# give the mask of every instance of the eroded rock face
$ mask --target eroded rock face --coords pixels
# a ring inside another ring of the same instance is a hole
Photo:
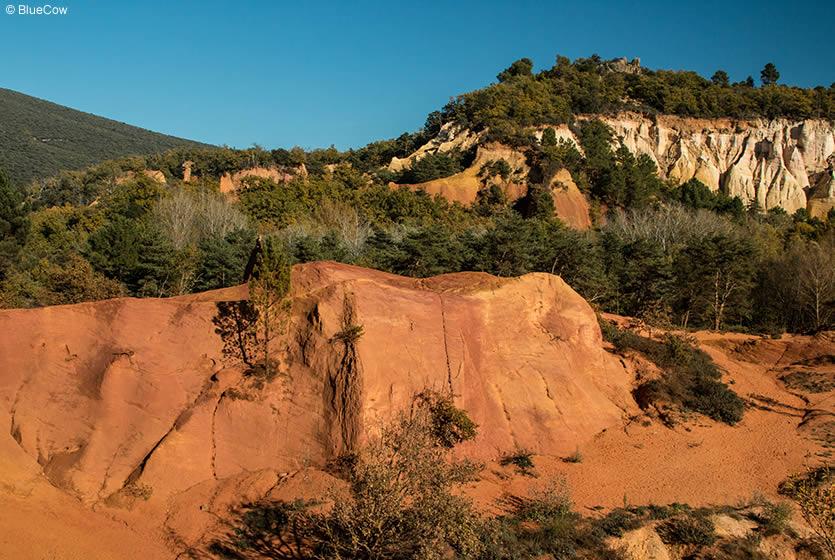
[[[833,168],[831,157],[835,151],[835,124],[820,119],[793,121],[785,119],[740,121],[724,119],[698,119],[664,116],[653,118],[627,113],[612,117],[596,117],[607,123],[630,151],[650,155],[662,176],[680,184],[694,177],[713,190],[721,190],[730,196],[739,196],[746,204],[756,201],[762,209],[781,207],[791,214],[799,208],[807,208],[812,197],[819,201],[814,206],[816,215],[832,198],[831,188],[824,178],[832,176]],[[568,127],[559,127],[558,136],[577,142]]]
[[[412,190],[421,190],[432,196],[439,195],[452,202],[458,202],[466,206],[472,205],[477,201],[479,192],[490,183],[498,187],[509,202],[515,201],[526,194],[528,187],[528,174],[530,170],[524,153],[519,150],[494,142],[477,145],[473,163],[466,169],[450,176],[412,185],[400,185],[389,183],[392,188],[406,187]],[[587,229],[591,227],[591,221],[588,202],[573,180],[567,169],[560,169],[554,175],[549,186],[554,203],[556,216],[569,226],[578,229]],[[445,142],[438,140],[428,143],[408,158],[392,160],[390,168],[402,169],[430,153],[449,150],[463,145],[471,147],[479,138],[466,131],[452,136],[453,140]],[[511,171],[507,177],[495,176],[487,178],[482,175],[485,165],[499,161],[507,163]],[[453,133],[454,129],[446,129],[448,135]]]
[[[439,152],[447,152],[454,149],[458,149],[463,151],[471,148],[478,143],[483,136],[483,133],[478,134],[450,123],[447,123],[442,127],[437,135],[428,142],[413,153],[403,158],[393,157],[388,167],[389,171],[398,172],[410,168],[413,163],[419,160],[428,154]]]
[[[633,113],[623,113],[615,116],[581,115],[578,119],[599,119],[608,124],[629,150],[637,154],[646,154],[655,162],[661,177],[679,184],[695,177],[714,191],[720,190],[732,197],[739,196],[746,205],[755,202],[763,209],[780,207],[791,213],[806,207],[814,216],[823,217],[835,204],[835,123],[819,119],[795,120],[782,119],[766,120],[701,119],[666,116],[649,117]],[[393,160],[388,168],[398,171],[429,153],[473,146],[479,143],[481,136],[448,125],[435,138],[407,158]],[[476,177],[479,166],[474,169],[418,186],[460,202],[473,199],[479,187]],[[581,145],[573,131],[566,125],[553,127],[557,138]],[[534,132],[539,138],[546,127],[540,127]],[[558,210],[558,217],[565,218]]]
[[[506,162],[512,171],[506,179],[497,176],[489,179],[500,188],[510,202],[522,197],[527,191],[526,178],[529,170],[524,154],[512,148],[494,143],[488,143],[478,146],[473,163],[466,169],[450,176],[410,185],[401,185],[413,190],[421,190],[432,196],[439,195],[450,201],[470,205],[476,202],[479,191],[485,187],[486,181],[480,174],[484,165],[501,160]],[[426,146],[426,150],[417,152],[409,159],[399,160],[395,157],[391,165],[403,167],[420,159],[428,153],[432,153]],[[434,151],[445,151],[453,148],[435,147]],[[392,189],[401,186],[391,182]],[[457,138],[471,138],[463,134]]]
[[[284,183],[292,180],[297,177],[306,177],[308,173],[303,163],[294,168],[282,169],[274,166],[270,167],[255,167],[231,173],[227,172],[222,175],[219,180],[219,188],[221,193],[233,193],[242,187],[245,179],[250,177],[254,177],[271,180],[276,183]]]
[[[451,392],[479,425],[480,436],[461,450],[472,457],[489,458],[518,447],[546,454],[564,454],[636,411],[628,375],[616,359],[603,350],[597,319],[588,304],[555,275],[530,274],[517,279],[500,279],[476,272],[416,280],[334,263],[314,263],[294,268],[292,316],[281,349],[284,367],[280,376],[257,390],[221,353],[222,342],[213,330],[218,301],[245,297],[244,288],[170,299],[122,299],[42,309],[0,311],[0,411],[10,426],[8,440],[37,462],[51,483],[89,504],[122,505],[137,497],[154,503],[198,485],[264,469],[287,472],[326,461],[357,446],[367,434],[410,404],[413,394],[425,388]],[[351,325],[362,325],[363,335],[350,344],[338,335]]]

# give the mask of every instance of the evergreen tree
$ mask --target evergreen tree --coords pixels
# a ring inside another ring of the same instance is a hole
[[[6,173],[0,168],[0,281],[4,278],[15,263],[19,250],[25,239],[29,222],[27,216],[22,193],[12,185]]]
[[[555,208],[552,194],[550,188],[541,184],[530,184],[524,196],[518,199],[514,205],[514,209],[518,212],[525,218],[549,218],[554,216]]]
[[[717,70],[711,78],[711,82],[715,85],[722,87],[727,87],[729,84],[729,77],[727,73],[723,70]]]
[[[146,221],[136,221],[120,217],[108,223],[93,234],[89,239],[87,255],[94,267],[108,277],[123,282],[134,295],[159,297],[175,293],[172,286],[174,276],[179,264],[171,244],[154,225]]]
[[[277,373],[278,363],[273,351],[272,343],[274,339],[284,334],[289,303],[287,296],[290,290],[291,268],[290,261],[284,249],[276,240],[267,238],[259,242],[253,272],[249,282],[249,299],[257,315],[255,327],[257,331],[257,340],[260,351],[259,370],[263,377],[270,379]]]
[[[775,65],[770,62],[766,64],[761,72],[761,81],[764,86],[772,85],[776,84],[779,79],[780,75]]]
[[[531,59],[527,58],[523,58],[516,61],[509,67],[497,75],[498,82],[505,82],[516,76],[525,76],[529,77],[532,75],[533,63]]]
[[[750,239],[734,235],[717,234],[705,239],[701,239],[685,248],[676,263],[677,279],[680,285],[692,294],[687,303],[689,307],[683,311],[686,316],[694,314],[709,322],[713,330],[719,330],[728,321],[739,321],[748,317],[751,304],[750,292],[754,279],[755,249]]]
[[[194,290],[201,291],[215,289],[242,283],[245,269],[251,250],[255,243],[255,234],[249,230],[237,230],[222,238],[218,237],[211,237],[201,242],[198,248],[199,255]]]

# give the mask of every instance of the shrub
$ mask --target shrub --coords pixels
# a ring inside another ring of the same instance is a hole
[[[403,171],[397,182],[411,184],[421,183],[435,179],[447,177],[460,172],[473,161],[474,153],[457,150],[453,150],[449,152],[440,152],[429,154],[414,162],[410,168]]]
[[[486,523],[482,535],[482,553],[478,560],[514,560],[524,558],[551,558],[558,559],[581,558],[600,560],[618,560],[623,557],[607,545],[605,532],[601,531],[596,522],[582,517],[572,510],[568,489],[563,479],[554,479],[528,498],[520,501],[512,513]]]
[[[597,523],[598,528],[608,535],[617,537],[621,537],[626,532],[640,528],[644,523],[640,516],[636,515],[634,512],[624,508],[616,508],[611,511]]]
[[[642,409],[659,402],[669,402],[689,410],[701,413],[715,420],[733,425],[743,418],[744,401],[725,384],[721,382],[721,372],[707,354],[692,345],[690,341],[678,336],[666,334],[662,342],[640,336],[630,331],[622,329],[607,321],[601,319],[601,330],[605,339],[614,345],[619,352],[634,350],[644,355],[662,370],[661,378],[647,381],[638,386],[633,394]]]
[[[516,511],[516,516],[521,520],[544,523],[555,518],[560,518],[570,515],[572,505],[567,484],[563,478],[555,478],[550,480],[541,488],[535,492],[527,499],[522,500]]]
[[[766,536],[783,533],[787,527],[791,518],[792,510],[790,505],[785,502],[776,503],[766,502],[762,507],[762,512],[757,516],[756,520]]]
[[[482,165],[478,173],[479,177],[486,180],[496,176],[500,176],[502,180],[508,180],[513,170],[505,159],[499,159],[497,160],[492,160]]]
[[[212,546],[212,552],[238,558],[253,558],[265,556],[273,558],[359,559],[441,559],[450,553],[461,558],[476,558],[481,548],[481,524],[468,500],[451,492],[454,487],[470,479],[473,472],[472,464],[449,459],[447,449],[436,437],[430,412],[426,407],[416,406],[384,428],[380,436],[371,440],[365,448],[340,465],[346,476],[348,486],[346,494],[334,495],[334,505],[327,511],[313,512],[310,502],[257,503],[248,505],[227,537]]]
[[[659,525],[656,529],[664,544],[674,544],[703,546],[712,544],[716,538],[713,524],[707,517],[699,515],[693,514],[671,518]]]
[[[354,324],[350,324],[337,333],[332,338],[333,341],[340,341],[348,345],[354,344],[355,342],[359,340],[364,333],[364,329],[362,325]]]
[[[476,438],[478,425],[472,421],[466,411],[455,406],[451,397],[432,391],[426,390],[416,396],[417,403],[428,410],[431,422],[432,432],[439,444],[444,447],[451,448],[458,444]]]
[[[809,469],[806,473],[792,477],[781,486],[781,491],[790,496],[798,503],[802,517],[811,528],[830,558],[835,558],[835,480],[829,466],[825,466],[814,469]]]
[[[533,453],[525,449],[518,449],[514,452],[503,456],[500,460],[500,465],[505,466],[514,465],[523,473],[529,474],[534,467],[534,463],[532,459]]]
[[[563,462],[570,463],[581,463],[583,459],[582,455],[578,448],[573,453],[563,458]]]

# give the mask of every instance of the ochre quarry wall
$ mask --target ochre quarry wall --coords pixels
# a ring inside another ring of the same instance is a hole
[[[297,266],[293,272],[292,305],[285,337],[276,343],[283,365],[277,378],[258,389],[222,352],[222,341],[214,331],[217,302],[246,297],[245,287],[170,299],[121,299],[41,309],[0,311],[0,413],[7,418],[4,447],[21,449],[52,484],[90,504],[112,504],[139,492],[159,501],[206,481],[210,482],[261,469],[289,471],[308,465],[319,465],[353,448],[394,414],[410,405],[413,394],[426,388],[451,392],[479,425],[480,437],[464,446],[461,452],[484,460],[521,447],[543,454],[564,454],[636,412],[629,376],[616,358],[604,351],[595,314],[587,303],[558,277],[539,273],[504,280],[480,273],[464,273],[419,280],[328,262]],[[351,344],[338,335],[352,325],[362,325],[362,335]]]

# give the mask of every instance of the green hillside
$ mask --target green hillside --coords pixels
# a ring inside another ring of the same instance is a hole
[[[6,89],[0,88],[0,167],[6,170],[12,180],[17,183],[27,182],[33,179],[54,176],[61,170],[80,169],[100,161],[131,155],[150,154],[176,147],[199,144],[188,140],[165,135],[72,109]]]

